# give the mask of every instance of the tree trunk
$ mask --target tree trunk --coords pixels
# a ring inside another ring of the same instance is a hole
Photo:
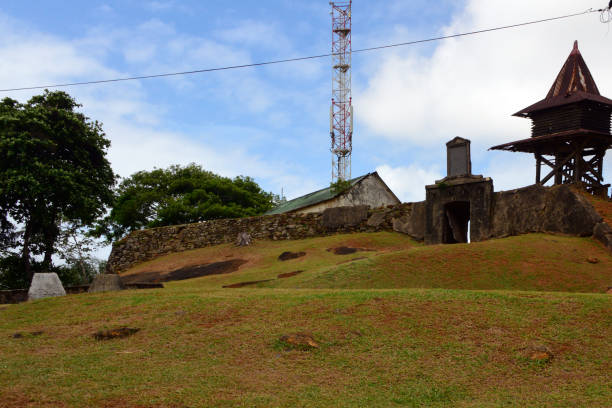
[[[22,256],[22,260],[24,268],[24,273],[28,281],[30,284],[33,278],[33,273],[30,261],[30,243],[32,230],[31,221],[28,220],[26,223],[24,232],[23,241]]]
[[[55,212],[54,213],[49,224],[44,227],[43,235],[44,243],[44,257],[42,265],[43,270],[48,271],[52,264],[52,256],[54,252],[54,245],[57,239],[59,233],[59,229],[57,225]]]
[[[47,245],[45,245],[45,252],[43,260],[42,267],[44,271],[48,271],[51,265],[52,258],[53,251],[49,249]]]

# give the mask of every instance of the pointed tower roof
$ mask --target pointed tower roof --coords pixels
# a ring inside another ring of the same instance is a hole
[[[585,100],[590,100],[606,104],[612,106],[612,100],[604,97],[600,94],[596,84],[579,50],[577,41],[575,41],[571,52],[546,97],[546,98],[514,114],[514,116],[527,117],[533,112],[539,111]]]

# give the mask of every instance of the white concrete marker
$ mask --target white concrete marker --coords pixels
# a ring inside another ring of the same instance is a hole
[[[31,285],[28,292],[28,300],[35,300],[50,297],[65,296],[66,293],[60,280],[56,273],[35,273]]]

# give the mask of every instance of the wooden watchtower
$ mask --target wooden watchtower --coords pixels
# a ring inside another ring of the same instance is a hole
[[[603,185],[603,161],[606,150],[612,146],[612,141],[610,115],[612,111],[612,100],[602,97],[580,52],[576,40],[572,51],[548,93],[546,98],[518,112],[514,116],[530,118],[532,122],[532,138],[512,142],[492,147],[491,150],[501,150],[530,153],[534,154],[536,161],[536,183],[543,185],[552,179],[555,184],[580,183],[589,191],[595,194],[607,194],[608,185]],[[542,177],[542,165],[546,165],[550,171]]]

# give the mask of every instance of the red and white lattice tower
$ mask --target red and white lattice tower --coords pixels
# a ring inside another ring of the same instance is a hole
[[[332,55],[333,67],[332,90],[332,102],[330,112],[330,126],[332,161],[332,182],[351,179],[351,155],[352,149],[353,115],[351,85],[351,58],[352,52],[351,29],[351,9],[352,1],[329,2],[332,7]]]

